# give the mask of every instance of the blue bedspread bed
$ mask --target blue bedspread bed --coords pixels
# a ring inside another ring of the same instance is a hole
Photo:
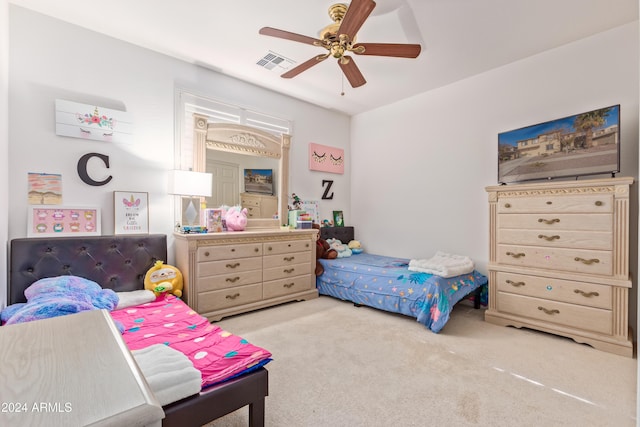
[[[445,278],[436,275],[408,270],[409,260],[365,253],[329,260],[319,259],[324,267],[324,273],[317,277],[317,286],[319,293],[360,304],[413,317],[437,334],[449,320],[451,311],[454,305],[478,288],[487,284],[487,277],[476,271],[455,277]]]

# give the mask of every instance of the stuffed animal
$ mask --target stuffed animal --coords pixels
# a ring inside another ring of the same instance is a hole
[[[349,249],[351,249],[353,254],[359,254],[363,252],[363,249],[360,242],[356,240],[351,240],[347,245]]]
[[[225,218],[226,226],[228,231],[243,231],[247,224],[247,209],[245,208],[241,209],[238,205],[230,208],[226,213]]]
[[[315,275],[318,276],[322,275],[324,271],[323,265],[318,261],[320,258],[327,259],[334,259],[339,255],[335,249],[332,249],[327,241],[323,239],[318,239],[316,243],[317,243],[316,252],[316,262]]]
[[[13,324],[55,317],[90,310],[101,309],[114,310],[118,303],[118,295],[112,290],[103,288],[97,283],[87,279],[75,276],[67,275],[41,279],[30,285],[24,292],[27,302],[10,305],[0,313],[0,318],[4,324]]]
[[[329,239],[326,240],[329,244],[331,249],[333,249],[337,251],[337,258],[348,257],[352,255],[352,252],[347,245],[342,243],[340,240],[333,238]]]
[[[183,282],[182,274],[176,267],[169,265],[165,265],[162,261],[158,260],[147,272],[145,276],[144,283],[145,289],[152,291],[157,296],[166,293],[172,294],[179,298],[182,296]]]

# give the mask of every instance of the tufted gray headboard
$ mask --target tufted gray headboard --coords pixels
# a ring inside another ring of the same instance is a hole
[[[346,226],[342,227],[320,227],[320,238],[326,240],[330,238],[334,238],[339,240],[343,243],[348,244],[352,240],[354,240],[354,226]]]
[[[147,271],[157,260],[167,261],[167,243],[165,234],[153,234],[134,236],[98,236],[76,237],[34,238],[21,238],[12,240],[10,244],[10,257],[8,293],[8,304],[26,301],[24,291],[30,284],[42,278],[64,275],[73,275],[83,277],[94,281],[103,287],[119,291],[130,291],[144,288],[144,278]]]

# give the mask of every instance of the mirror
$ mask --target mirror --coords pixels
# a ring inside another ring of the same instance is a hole
[[[194,114],[194,170],[214,173],[214,191],[229,192],[218,200],[234,200],[234,204],[240,204],[248,209],[249,213],[247,228],[271,228],[287,222],[287,206],[290,135],[277,136],[261,130],[243,125],[220,123],[208,123],[206,115]],[[208,206],[213,207],[218,203],[212,200]],[[236,176],[224,177],[234,171]],[[277,214],[280,219],[273,217]]]

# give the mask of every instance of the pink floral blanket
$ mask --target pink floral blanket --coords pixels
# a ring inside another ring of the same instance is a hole
[[[182,301],[172,295],[159,297],[153,302],[111,312],[112,319],[122,323],[125,329],[123,337],[130,350],[136,350],[155,344],[165,344],[187,355],[194,365],[202,374],[202,388],[224,381],[264,365],[271,360],[271,352],[250,343],[246,340],[222,329],[194,311]]]

